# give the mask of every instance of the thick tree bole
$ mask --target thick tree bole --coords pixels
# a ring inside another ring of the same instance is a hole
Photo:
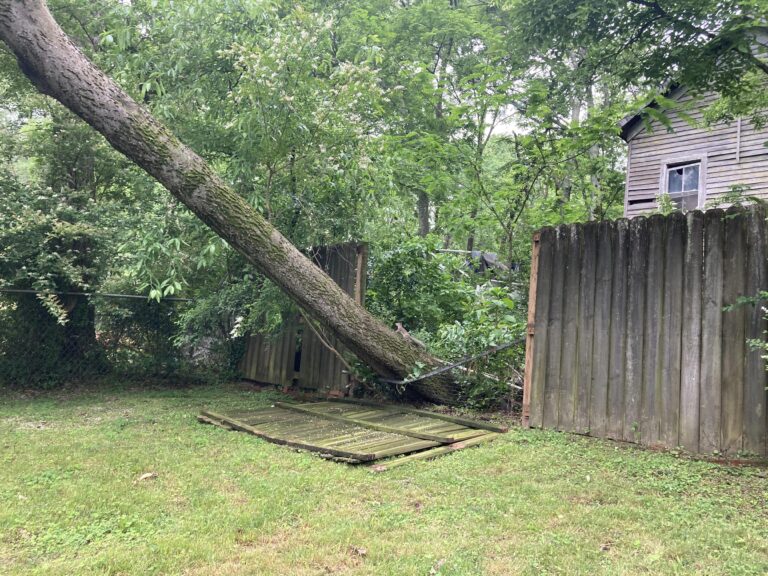
[[[331,278],[314,265],[221,179],[203,159],[186,146],[109,78],[95,67],[65,34],[55,21],[42,0],[0,0],[0,37],[16,55],[21,69],[41,92],[56,99],[105,136],[111,145],[154,177],[219,235],[227,241],[312,316],[326,326],[355,354],[379,374],[388,377],[406,377],[418,361],[433,366],[435,359],[406,341],[375,318],[338,287]],[[420,383],[414,386],[417,392],[431,400],[450,403],[456,400],[449,377]]]

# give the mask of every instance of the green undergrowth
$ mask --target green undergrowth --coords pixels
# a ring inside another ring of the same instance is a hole
[[[171,388],[114,384],[31,396],[15,393],[0,397],[0,570],[2,574],[78,575],[101,574],[267,575],[354,574],[358,575],[671,574],[768,574],[768,482],[765,469],[724,467],[587,438],[516,428],[493,443],[428,462],[416,462],[378,475],[267,443],[253,437],[197,423],[195,416],[201,408],[223,411],[268,405],[280,397],[236,385]]]

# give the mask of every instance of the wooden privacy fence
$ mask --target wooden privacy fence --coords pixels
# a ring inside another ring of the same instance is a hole
[[[529,326],[523,420],[531,426],[550,428],[652,445],[681,446],[693,452],[768,455],[766,367],[759,350],[751,348],[748,339],[765,339],[765,313],[760,304],[748,303],[731,309],[727,307],[768,288],[768,252],[766,244],[766,209],[758,207],[690,213],[544,228],[535,236],[529,311]]]
[[[344,395],[348,385],[348,376],[340,359],[330,350],[329,346],[343,354],[344,348],[333,336],[323,334],[321,338],[304,320],[299,314],[285,323],[280,333],[275,335],[264,335],[256,334],[249,336],[246,351],[240,363],[240,371],[245,378],[262,383],[271,384],[287,389],[292,387],[307,391],[320,391],[333,395]],[[309,255],[315,264],[323,269],[344,290],[363,305],[366,287],[367,245],[354,243],[314,248]]]

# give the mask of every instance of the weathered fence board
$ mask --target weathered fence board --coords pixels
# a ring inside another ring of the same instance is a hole
[[[627,284],[628,270],[628,244],[629,222],[623,219],[616,222],[615,240],[613,264],[613,283],[611,301],[611,336],[609,346],[609,367],[608,408],[606,436],[615,439],[623,439],[626,368],[625,364],[627,336],[627,302],[628,288]]]
[[[661,442],[668,446],[679,446],[679,429],[682,329],[683,304],[682,299],[684,276],[684,259],[686,244],[686,222],[682,213],[672,213],[667,220],[667,230],[665,250],[665,264],[663,301],[664,313],[662,326],[663,342],[663,349],[660,396],[661,402],[660,422],[661,426],[660,435]]]
[[[577,356],[579,311],[578,298],[573,297],[579,293],[581,256],[580,252],[581,248],[578,228],[572,227],[565,234],[569,234],[566,261],[564,297],[565,306],[564,317],[564,327],[562,347],[561,374],[562,384],[559,389],[559,399],[558,428],[565,430],[574,431],[574,418],[575,392],[578,388],[578,361]]]
[[[597,237],[597,224],[591,223],[583,226],[581,241],[581,267],[579,297],[578,356],[578,386],[576,392],[575,412],[574,419],[576,432],[585,433],[589,431],[589,406],[593,364],[592,360],[593,348],[595,304],[595,295],[594,286],[596,275]]]
[[[667,447],[682,446],[694,452],[768,455],[767,375],[761,352],[748,345],[748,339],[765,339],[766,323],[761,304],[747,300],[768,289],[768,236],[765,207],[695,212],[543,229],[538,236],[530,324],[523,411],[527,424]]]
[[[722,339],[723,245],[724,211],[714,210],[705,213],[704,252],[702,298],[702,355],[701,362],[699,450],[708,453],[718,449],[720,437]]]
[[[611,316],[612,270],[614,229],[613,222],[600,222],[598,229],[597,258],[597,266],[595,296],[594,333],[592,381],[590,389],[590,420],[589,431],[601,436],[605,434],[607,410],[608,372],[608,351],[610,343],[611,329]]]
[[[635,219],[630,228],[630,252],[629,257],[627,347],[625,389],[624,440],[637,442],[640,438],[640,423],[642,411],[643,369],[643,360],[645,352],[644,326],[646,299],[646,273],[648,262],[648,222],[644,219]]]
[[[749,347],[746,350],[743,423],[744,421],[743,452],[759,454],[761,447],[768,445],[768,421],[766,413],[766,397],[763,377],[765,368],[760,350]],[[768,261],[765,252],[760,248],[766,245],[766,210],[762,206],[748,213],[748,220],[746,228],[747,262],[746,294],[754,294],[768,285]],[[748,339],[755,340],[764,339],[768,326],[761,306],[752,306],[747,310],[746,335]]]
[[[746,335],[745,326],[745,307],[741,306],[723,315],[722,342],[721,415],[722,419],[720,445],[725,452],[734,453],[741,449],[743,405],[744,373]],[[739,297],[745,295],[745,256],[748,248],[745,244],[744,228],[747,221],[742,210],[729,209],[726,215],[725,228],[723,272],[725,280],[723,287],[723,303],[727,305],[735,303]]]
[[[702,310],[702,275],[704,239],[703,232],[703,214],[697,211],[687,213],[686,223],[687,227],[687,237],[684,268],[681,374],[680,413],[680,445],[686,449],[695,452],[699,450],[699,399],[701,354]]]
[[[543,396],[544,401],[543,422],[544,427],[556,427],[558,422],[559,400],[559,391],[562,386],[561,372],[562,346],[562,329],[552,330],[554,326],[562,327],[563,319],[563,309],[566,250],[567,245],[562,226],[555,230],[553,264],[549,312],[547,330],[550,335],[547,352],[547,366]]]
[[[543,228],[540,233],[538,260],[538,276],[544,280],[537,283],[536,301],[541,303],[537,305],[534,325],[535,334],[547,333],[548,327],[551,282],[549,280],[553,272],[552,262],[554,238],[554,230],[550,228]],[[530,384],[530,421],[535,426],[541,426],[542,424],[544,402],[543,397],[548,341],[534,336],[534,340],[531,377]]]
[[[663,344],[661,330],[661,324],[663,313],[663,286],[666,222],[660,215],[649,218],[649,247],[647,269],[646,300],[646,308],[644,334],[645,342],[643,364],[642,403],[640,427],[641,441],[646,444],[658,443],[659,437],[659,397],[661,385],[661,355]]]

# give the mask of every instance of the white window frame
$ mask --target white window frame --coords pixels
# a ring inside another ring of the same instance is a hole
[[[699,164],[699,179],[698,188],[697,209],[704,209],[706,202],[706,184],[707,162],[707,154],[700,154],[696,155],[667,157],[662,159],[661,166],[658,197],[663,194],[668,194],[668,174],[670,169],[677,168],[687,165]]]

